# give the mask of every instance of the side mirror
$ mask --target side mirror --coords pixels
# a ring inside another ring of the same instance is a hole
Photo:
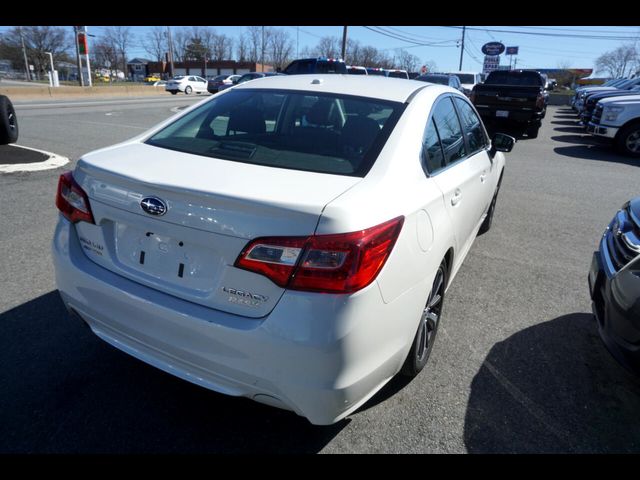
[[[496,133],[493,137],[491,141],[491,151],[494,152],[498,151],[507,153],[511,152],[517,140],[513,137],[502,133]]]

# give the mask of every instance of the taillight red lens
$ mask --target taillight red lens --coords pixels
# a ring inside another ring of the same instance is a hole
[[[281,287],[297,290],[332,293],[351,293],[366,287],[374,280],[384,265],[395,244],[403,225],[404,217],[399,217],[374,227],[350,233],[305,237],[276,237],[257,239],[248,244],[237,259],[234,266],[265,275]]]
[[[91,210],[89,200],[87,195],[75,181],[70,171],[60,175],[57,191],[56,200],[56,206],[67,219],[74,223],[81,221],[95,223]]]

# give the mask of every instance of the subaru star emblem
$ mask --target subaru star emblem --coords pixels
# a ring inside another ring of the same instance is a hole
[[[167,210],[167,205],[163,201],[158,198],[154,197],[146,197],[142,199],[140,204],[142,209],[147,213],[151,215],[158,216],[164,215]]]

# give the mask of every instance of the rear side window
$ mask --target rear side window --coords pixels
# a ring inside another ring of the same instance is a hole
[[[454,101],[458,109],[459,116],[462,123],[465,134],[470,151],[470,153],[474,153],[483,149],[489,145],[480,119],[468,102],[461,98],[455,98]]]
[[[446,96],[440,100],[436,105],[432,117],[439,133],[445,156],[445,165],[449,165],[463,158],[467,155],[462,129],[451,98]]]
[[[208,157],[282,168],[364,177],[374,162],[405,107],[402,103],[362,97],[284,90],[238,89],[207,102],[174,122],[147,140],[150,145]]]
[[[428,124],[423,137],[423,161],[428,173],[432,174],[443,168],[445,166],[443,153],[439,137],[433,118],[431,118]]]

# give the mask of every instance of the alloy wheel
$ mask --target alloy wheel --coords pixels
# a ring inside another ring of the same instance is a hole
[[[442,265],[438,270],[436,274],[431,292],[422,315],[419,344],[416,354],[419,361],[423,361],[430,352],[433,345],[441,314],[442,308],[442,302],[444,294],[444,271]]]

